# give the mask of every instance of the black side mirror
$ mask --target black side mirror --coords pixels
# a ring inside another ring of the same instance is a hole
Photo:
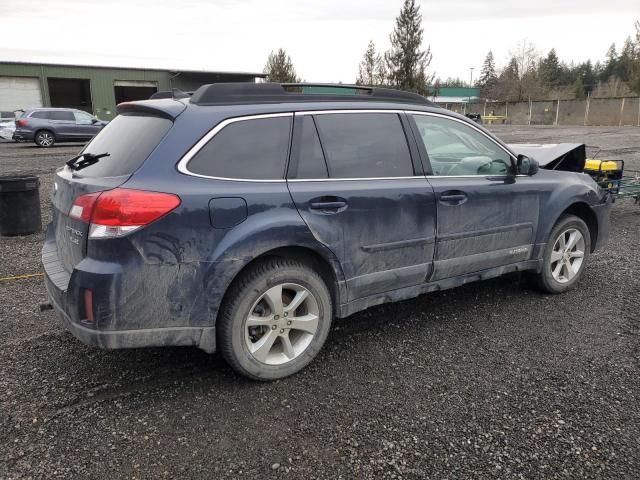
[[[521,175],[527,175],[531,176],[537,173],[539,169],[539,163],[534,159],[521,154],[517,158],[517,173]]]
[[[92,118],[91,123],[94,124],[98,123],[99,120],[95,118]]]

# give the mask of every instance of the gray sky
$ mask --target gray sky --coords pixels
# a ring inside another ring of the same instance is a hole
[[[370,39],[381,49],[386,49],[402,0],[88,0],[1,0],[0,25],[3,41],[0,50],[0,60],[233,71],[261,71],[270,51],[279,47],[288,49],[299,75],[308,82],[353,82],[357,74],[357,66]],[[621,46],[626,36],[634,32],[634,19],[640,19],[640,0],[542,0],[523,2],[516,0],[421,0],[426,45],[431,44],[433,56],[431,68],[439,77],[458,76],[468,80],[470,67],[475,67],[474,79],[478,74],[487,51],[492,48],[499,67],[506,63],[508,52],[522,39],[533,42],[543,54],[554,46],[562,60],[602,59],[612,41]]]

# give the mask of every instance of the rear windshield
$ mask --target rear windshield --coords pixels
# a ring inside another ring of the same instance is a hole
[[[79,175],[85,177],[107,177],[129,175],[138,169],[163,138],[173,124],[170,120],[158,117],[128,114],[118,116],[113,120],[88,144],[82,153],[91,153],[96,155],[109,152],[109,157],[103,157],[96,163],[79,171]]]

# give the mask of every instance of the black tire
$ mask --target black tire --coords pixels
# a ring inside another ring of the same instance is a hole
[[[278,258],[271,258],[256,264],[234,281],[221,306],[217,326],[217,339],[219,350],[230,366],[239,373],[252,379],[266,381],[287,377],[301,370],[313,360],[322,347],[327,337],[332,319],[332,301],[330,293],[321,276],[308,266],[298,261]],[[309,291],[314,298],[318,313],[317,329],[308,346],[293,359],[278,365],[271,365],[257,360],[250,351],[247,342],[245,322],[260,298],[273,286],[294,283]]]
[[[536,287],[544,292],[554,294],[562,293],[574,287],[581,277],[591,251],[591,240],[589,228],[582,219],[573,215],[562,215],[552,230],[546,246],[543,258],[542,272],[531,275],[531,279]],[[578,270],[571,279],[563,282],[557,281],[553,274],[551,257],[554,247],[559,240],[560,236],[572,229],[578,230],[581,233],[584,240],[584,250],[582,260]]]
[[[34,137],[34,143],[40,147],[45,148],[50,147],[55,144],[55,137],[54,133],[48,130],[39,130]]]

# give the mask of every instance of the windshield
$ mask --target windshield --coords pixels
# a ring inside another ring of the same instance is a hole
[[[127,114],[118,116],[105,127],[86,147],[82,153],[97,155],[108,153],[109,156],[101,158],[98,162],[81,170],[80,175],[84,177],[108,177],[129,175],[138,169],[163,138],[173,124],[170,120],[159,117]]]

